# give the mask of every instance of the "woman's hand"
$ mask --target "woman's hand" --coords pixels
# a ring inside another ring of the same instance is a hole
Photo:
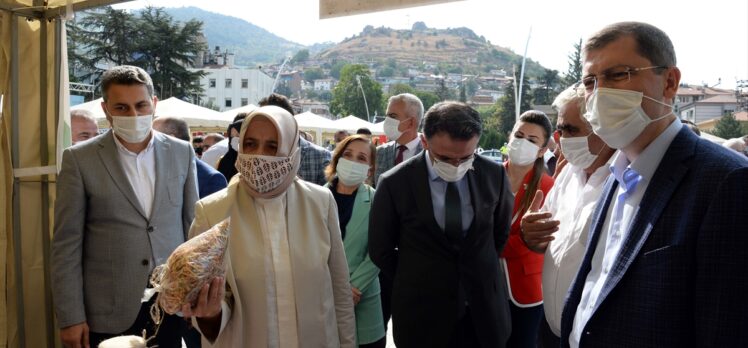
[[[352,290],[353,299],[354,305],[356,305],[360,302],[362,293],[360,290],[352,286],[351,288]]]

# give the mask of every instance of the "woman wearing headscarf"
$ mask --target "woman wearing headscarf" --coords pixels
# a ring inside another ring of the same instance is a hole
[[[202,288],[195,304],[183,306],[183,314],[191,317],[203,336],[203,343],[209,346],[226,347],[355,347],[355,324],[349,276],[338,221],[335,201],[329,189],[304,182],[296,177],[300,161],[298,124],[288,112],[276,106],[265,106],[254,111],[243,122],[239,136],[241,140],[236,166],[239,174],[232,179],[227,188],[196,203],[194,221],[190,231],[191,236],[201,233],[229,216],[230,224],[225,280],[218,277]]]
[[[510,297],[510,305],[512,320],[512,331],[506,346],[511,348],[520,347],[535,348],[543,314],[542,299],[542,272],[544,255],[530,250],[521,238],[520,229],[520,222],[534,200],[540,200],[537,205],[542,207],[542,197],[535,198],[537,191],[543,191],[543,198],[553,186],[553,179],[546,173],[544,156],[552,133],[552,126],[547,116],[539,111],[530,110],[521,115],[510,136],[508,147],[508,160],[504,165],[507,171],[512,191],[515,195],[514,208],[509,237],[501,258],[501,264],[505,269],[506,279]]]
[[[342,237],[350,274],[353,301],[355,305],[357,340],[359,348],[384,348],[386,344],[383,316],[381,308],[380,287],[378,276],[379,270],[369,257],[368,248],[369,215],[371,208],[371,200],[374,195],[374,189],[367,184],[375,170],[376,156],[376,147],[366,135],[354,135],[346,138],[338,144],[333,154],[332,159],[325,172],[328,181],[326,185],[331,191],[337,204]]]

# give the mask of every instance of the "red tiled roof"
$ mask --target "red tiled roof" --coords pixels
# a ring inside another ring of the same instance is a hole
[[[741,121],[748,121],[748,111],[742,111],[740,112],[733,113],[736,120]]]

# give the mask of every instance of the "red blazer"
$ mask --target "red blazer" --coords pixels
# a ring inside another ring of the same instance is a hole
[[[538,305],[542,303],[542,272],[544,260],[544,255],[529,250],[520,236],[520,227],[521,219],[525,212],[518,213],[523,196],[526,194],[525,189],[534,174],[534,169],[531,169],[525,176],[515,198],[512,218],[517,217],[512,223],[508,240],[502,254],[502,265],[505,269],[506,278],[510,299],[515,305],[522,306]],[[555,180],[544,172],[540,179],[539,188],[544,194],[545,199]],[[531,200],[534,193],[528,193]],[[505,165],[506,169],[510,164],[506,161]]]

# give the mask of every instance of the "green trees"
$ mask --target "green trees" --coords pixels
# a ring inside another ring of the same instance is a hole
[[[177,22],[161,8],[148,7],[137,15],[126,11],[107,8],[86,12],[79,21],[69,23],[68,42],[70,65],[75,68],[70,70],[71,80],[88,79],[98,82],[100,75],[109,64],[122,65],[126,64],[139,66],[151,74],[156,92],[161,100],[174,96],[183,98],[203,93],[198,80],[203,74],[199,72],[189,72],[186,67],[192,66],[198,52],[205,48],[205,44],[199,40],[202,35],[202,22],[191,20],[184,23]]]
[[[582,41],[581,37],[578,42],[574,44],[574,51],[568,56],[569,62],[569,66],[566,75],[564,79],[564,83],[566,87],[570,86],[580,81],[582,77],[582,63],[581,59]]]
[[[338,114],[346,116],[351,114],[366,120],[367,114],[366,105],[368,104],[370,116],[376,113],[382,114],[382,88],[380,84],[371,78],[369,70],[365,65],[355,64],[342,66],[339,83],[335,87],[332,93],[332,99],[330,105],[330,110],[332,114]],[[357,80],[357,75],[361,83],[360,89]],[[362,94],[361,87],[365,95],[365,102]]]
[[[504,94],[497,102],[497,107],[496,112],[494,115],[497,119],[498,126],[500,134],[509,134],[514,126],[516,118],[515,109],[516,103],[514,95],[514,84],[508,84],[504,89]],[[523,112],[531,109],[531,97],[529,84],[526,77],[524,78],[523,85],[520,110],[520,114]]]
[[[533,100],[535,104],[548,105],[552,103],[555,98],[557,94],[558,85],[559,81],[558,71],[549,69],[545,69],[544,73],[540,79],[542,86],[533,90]]]
[[[735,119],[734,115],[728,113],[723,116],[716,124],[713,133],[715,135],[722,138],[727,139],[735,138],[743,136],[743,130],[739,122]]]
[[[304,62],[308,59],[310,55],[309,50],[305,49],[301,49],[303,50],[300,50],[295,54],[291,60],[292,61],[290,62],[295,64]]]

